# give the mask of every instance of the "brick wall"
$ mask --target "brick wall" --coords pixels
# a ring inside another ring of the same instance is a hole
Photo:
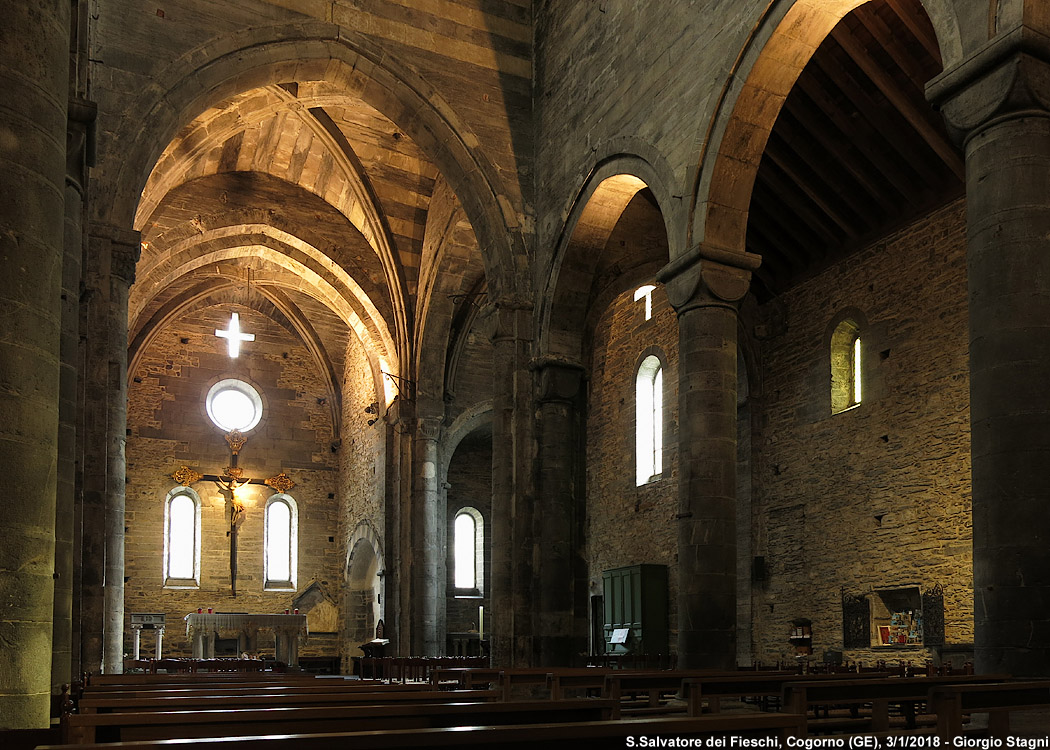
[[[298,504],[298,591],[316,580],[326,586],[339,582],[341,549],[337,532],[336,457],[331,453],[332,419],[328,401],[332,398],[307,350],[288,332],[264,316],[244,306],[223,305],[185,313],[167,326],[144,353],[129,388],[125,608],[127,612],[166,612],[169,619],[164,653],[187,656],[190,652],[180,618],[202,606],[225,612],[281,612],[291,607],[295,593],[263,591],[263,506],[272,489],[254,484],[237,491],[248,510],[239,529],[237,596],[231,597],[227,502],[213,483],[202,481],[192,485],[201,498],[201,578],[199,590],[165,590],[162,578],[164,498],[177,485],[168,475],[183,463],[202,473],[219,474],[229,463],[229,450],[221,431],[208,420],[203,401],[210,385],[224,377],[241,377],[255,386],[264,400],[264,419],[249,435],[238,462],[250,477],[264,479],[285,470],[297,485],[288,492]],[[256,333],[256,342],[245,345],[238,360],[231,360],[213,330],[226,327],[231,310],[239,312],[243,330]],[[301,650],[302,655],[335,654],[339,647],[333,635],[312,638]],[[152,650],[152,641],[145,637],[142,648]],[[128,633],[124,640],[130,650],[132,639]]]

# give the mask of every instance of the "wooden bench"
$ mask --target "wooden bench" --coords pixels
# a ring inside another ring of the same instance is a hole
[[[1011,711],[1050,708],[1050,681],[1018,681],[1012,682],[985,684],[962,684],[935,686],[929,690],[928,705],[937,716],[937,735],[944,739],[950,739],[962,735],[964,716],[971,713],[989,713],[988,727],[989,736],[1004,740],[1009,733]]]
[[[379,693],[388,692],[408,692],[431,691],[431,686],[426,683],[398,684],[354,680],[335,683],[275,685],[271,684],[247,686],[241,685],[164,686],[144,689],[132,688],[121,690],[109,690],[99,693],[88,693],[87,697],[129,702],[144,698],[214,697],[247,695],[264,696],[301,695],[330,693],[359,692]]]
[[[754,697],[766,700],[773,698],[780,699],[787,683],[815,681],[842,680],[844,675],[832,673],[788,674],[767,671],[763,672],[746,672],[728,676],[689,677],[683,679],[681,684],[682,696],[686,702],[688,715],[697,716],[702,714],[705,700],[709,712],[720,712],[722,698],[737,698]],[[854,674],[851,679],[884,679],[890,675],[883,673]]]
[[[332,706],[381,702],[388,703],[425,703],[463,701],[494,701],[501,696],[499,691],[474,690],[464,691],[433,691],[419,690],[375,692],[364,690],[320,693],[259,695],[252,694],[163,697],[146,697],[126,700],[88,697],[81,700],[79,706],[81,715],[91,713],[137,713],[163,711],[193,711],[198,710],[314,706]]]
[[[146,673],[90,675],[84,685],[85,689],[104,689],[112,686],[173,684],[171,685],[212,683],[220,681],[231,683],[239,682],[251,684],[269,682],[283,683],[310,682],[329,678],[311,674],[299,673],[265,672],[217,672],[197,673],[184,672],[178,673],[162,673],[154,674]]]
[[[873,732],[885,732],[889,730],[889,704],[901,705],[905,718],[905,729],[916,728],[915,706],[926,701],[931,688],[944,685],[1002,681],[1004,676],[981,676],[953,675],[928,677],[892,677],[874,680],[865,678],[798,681],[786,683],[784,687],[784,710],[806,716],[813,707],[831,705],[846,705],[856,709],[865,704],[871,704],[871,719],[860,719],[853,722],[839,722],[836,727],[823,726],[817,718],[807,726],[814,729],[855,729]]]
[[[671,737],[694,738],[721,737],[777,737],[783,742],[789,737],[797,736],[804,726],[805,717],[788,714],[759,714],[737,715],[719,714],[701,717],[642,719],[631,721],[597,721],[538,723],[497,726],[484,725],[437,729],[405,729],[343,733],[299,734],[206,738],[192,740],[194,750],[360,750],[381,750],[387,748],[467,747],[476,748],[521,748],[541,746],[545,750],[573,750],[600,741],[620,747],[625,746],[627,737]],[[125,741],[118,745],[100,744],[41,746],[38,750],[177,750],[185,745],[188,740]],[[541,715],[554,704],[544,700],[533,710]]]
[[[683,679],[692,678],[710,678],[719,677],[732,678],[742,674],[738,671],[700,670],[624,671],[615,670],[606,674],[602,696],[621,702],[630,693],[644,693],[648,696],[647,705],[639,708],[626,707],[627,713],[666,711],[670,709],[660,704],[666,695],[676,695],[681,691]],[[685,711],[684,703],[680,710]],[[799,676],[792,672],[790,676]]]
[[[466,725],[494,725],[609,720],[613,711],[612,701],[592,700],[505,702],[466,702],[393,704],[379,699],[365,704],[318,707],[271,707],[263,709],[222,709],[136,713],[81,714],[69,716],[63,723],[63,741],[69,744],[219,737],[267,734],[307,734],[461,726]]]

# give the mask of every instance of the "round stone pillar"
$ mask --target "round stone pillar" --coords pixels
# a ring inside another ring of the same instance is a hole
[[[977,671],[1036,677],[1050,675],[1050,515],[1047,511],[1047,468],[1050,464],[1050,268],[1050,50],[1044,50],[1030,30],[1020,26],[929,84],[928,97],[943,108],[948,124],[964,139],[966,160],[970,361],[975,654]]]
[[[574,655],[587,652],[587,583],[579,548],[582,540],[582,498],[577,497],[576,488],[582,487],[583,447],[581,441],[580,393],[584,372],[580,365],[549,360],[533,362],[539,385],[537,439],[537,489],[534,507],[536,535],[536,581],[534,625],[537,666],[573,666]]]
[[[0,336],[0,475],[4,477],[6,502],[0,503],[0,619],[0,640],[4,645],[5,663],[0,670],[0,730],[48,727],[51,680],[55,507],[56,494],[64,186],[66,146],[70,6],[68,0],[42,0],[30,3],[6,3],[0,31],[0,87],[5,99],[0,111],[0,265],[4,274],[0,297],[3,320]]]
[[[736,304],[748,290],[751,270],[758,266],[758,256],[700,246],[663,268],[658,276],[679,318],[679,469],[678,540],[678,667],[734,669],[736,657],[736,601],[737,323]]]
[[[493,328],[493,418],[491,541],[491,613],[485,612],[490,626],[491,662],[496,667],[530,666],[533,658],[531,594],[533,575],[533,539],[530,473],[531,461],[530,440],[531,436],[532,374],[528,368],[532,338],[532,309],[521,300],[498,301],[486,311]]]
[[[85,236],[83,218],[87,163],[86,154],[96,112],[95,103],[74,99],[69,102],[69,123],[67,133],[67,157],[65,189],[64,253],[61,296],[62,318],[58,450],[58,479],[55,520],[55,577],[52,676],[52,692],[59,695],[63,684],[70,683],[72,678],[72,615],[74,567],[73,563],[74,519],[75,514],[79,344],[80,334],[80,288]]]
[[[411,528],[412,547],[411,598],[413,615],[412,632],[413,636],[412,651],[414,656],[438,656],[444,653],[444,643],[447,577],[446,570],[445,545],[446,532],[445,509],[439,501],[442,497],[438,483],[438,443],[442,422],[440,417],[418,418],[413,450],[414,458]]]

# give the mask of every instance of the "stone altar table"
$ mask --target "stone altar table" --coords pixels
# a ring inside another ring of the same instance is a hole
[[[187,635],[191,640],[193,657],[199,659],[214,658],[216,634],[225,633],[237,636],[239,652],[258,651],[258,634],[260,630],[268,630],[275,634],[277,660],[285,663],[290,667],[298,666],[298,654],[299,638],[308,636],[306,615],[300,614],[254,614],[192,613],[185,616]]]

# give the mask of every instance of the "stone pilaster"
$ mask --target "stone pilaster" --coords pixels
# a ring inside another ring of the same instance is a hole
[[[492,663],[497,666],[524,666],[530,664],[533,656],[531,595],[533,576],[533,539],[530,470],[532,375],[528,368],[532,342],[532,307],[523,301],[498,300],[488,312],[493,322],[493,419],[491,577],[492,592],[489,622]]]
[[[442,423],[441,416],[417,417],[413,449],[413,480],[411,531],[412,544],[411,599],[413,610],[412,632],[413,636],[412,653],[419,656],[438,656],[444,653],[444,643],[447,575],[446,575],[444,507],[440,501],[442,497],[438,482],[438,444]]]
[[[757,268],[760,258],[749,253],[728,251],[701,245],[669,264],[658,275],[679,318],[679,437],[678,578],[678,663],[681,668],[731,668],[735,665],[736,579],[737,305],[748,289],[751,271]]]
[[[967,60],[930,82],[927,93],[965,144],[966,166],[969,300],[974,597],[976,667],[979,671],[1026,676],[1050,676],[1050,568],[1047,564],[1050,517],[1046,511],[1046,469],[1050,461],[1050,311],[1050,38],[1022,26],[999,36]]]
[[[581,552],[583,515],[583,498],[578,496],[578,489],[583,487],[582,394],[584,371],[581,365],[550,360],[539,360],[532,363],[538,380],[537,427],[537,480],[534,523],[536,539],[534,561],[536,583],[534,625],[537,666],[571,666],[575,655],[587,651],[587,580]]]
[[[67,149],[65,191],[64,251],[61,295],[62,317],[60,340],[61,367],[60,374],[58,453],[58,478],[55,521],[55,576],[52,675],[52,693],[60,693],[62,685],[72,680],[72,652],[73,546],[76,480],[76,432],[78,401],[79,311],[82,258],[84,250],[84,196],[87,177],[88,155],[93,149],[90,143],[96,111],[94,103],[74,99],[69,104],[69,119],[66,142]]]
[[[0,108],[0,266],[5,270],[0,295],[3,323],[0,332],[0,469],[8,502],[0,503],[0,621],[0,643],[4,644],[5,663],[0,671],[0,729],[48,727],[52,636],[55,500],[56,495],[63,224],[69,25],[69,3],[64,0],[44,0],[38,3],[7,3],[0,35],[0,89],[4,95],[4,106]]]

